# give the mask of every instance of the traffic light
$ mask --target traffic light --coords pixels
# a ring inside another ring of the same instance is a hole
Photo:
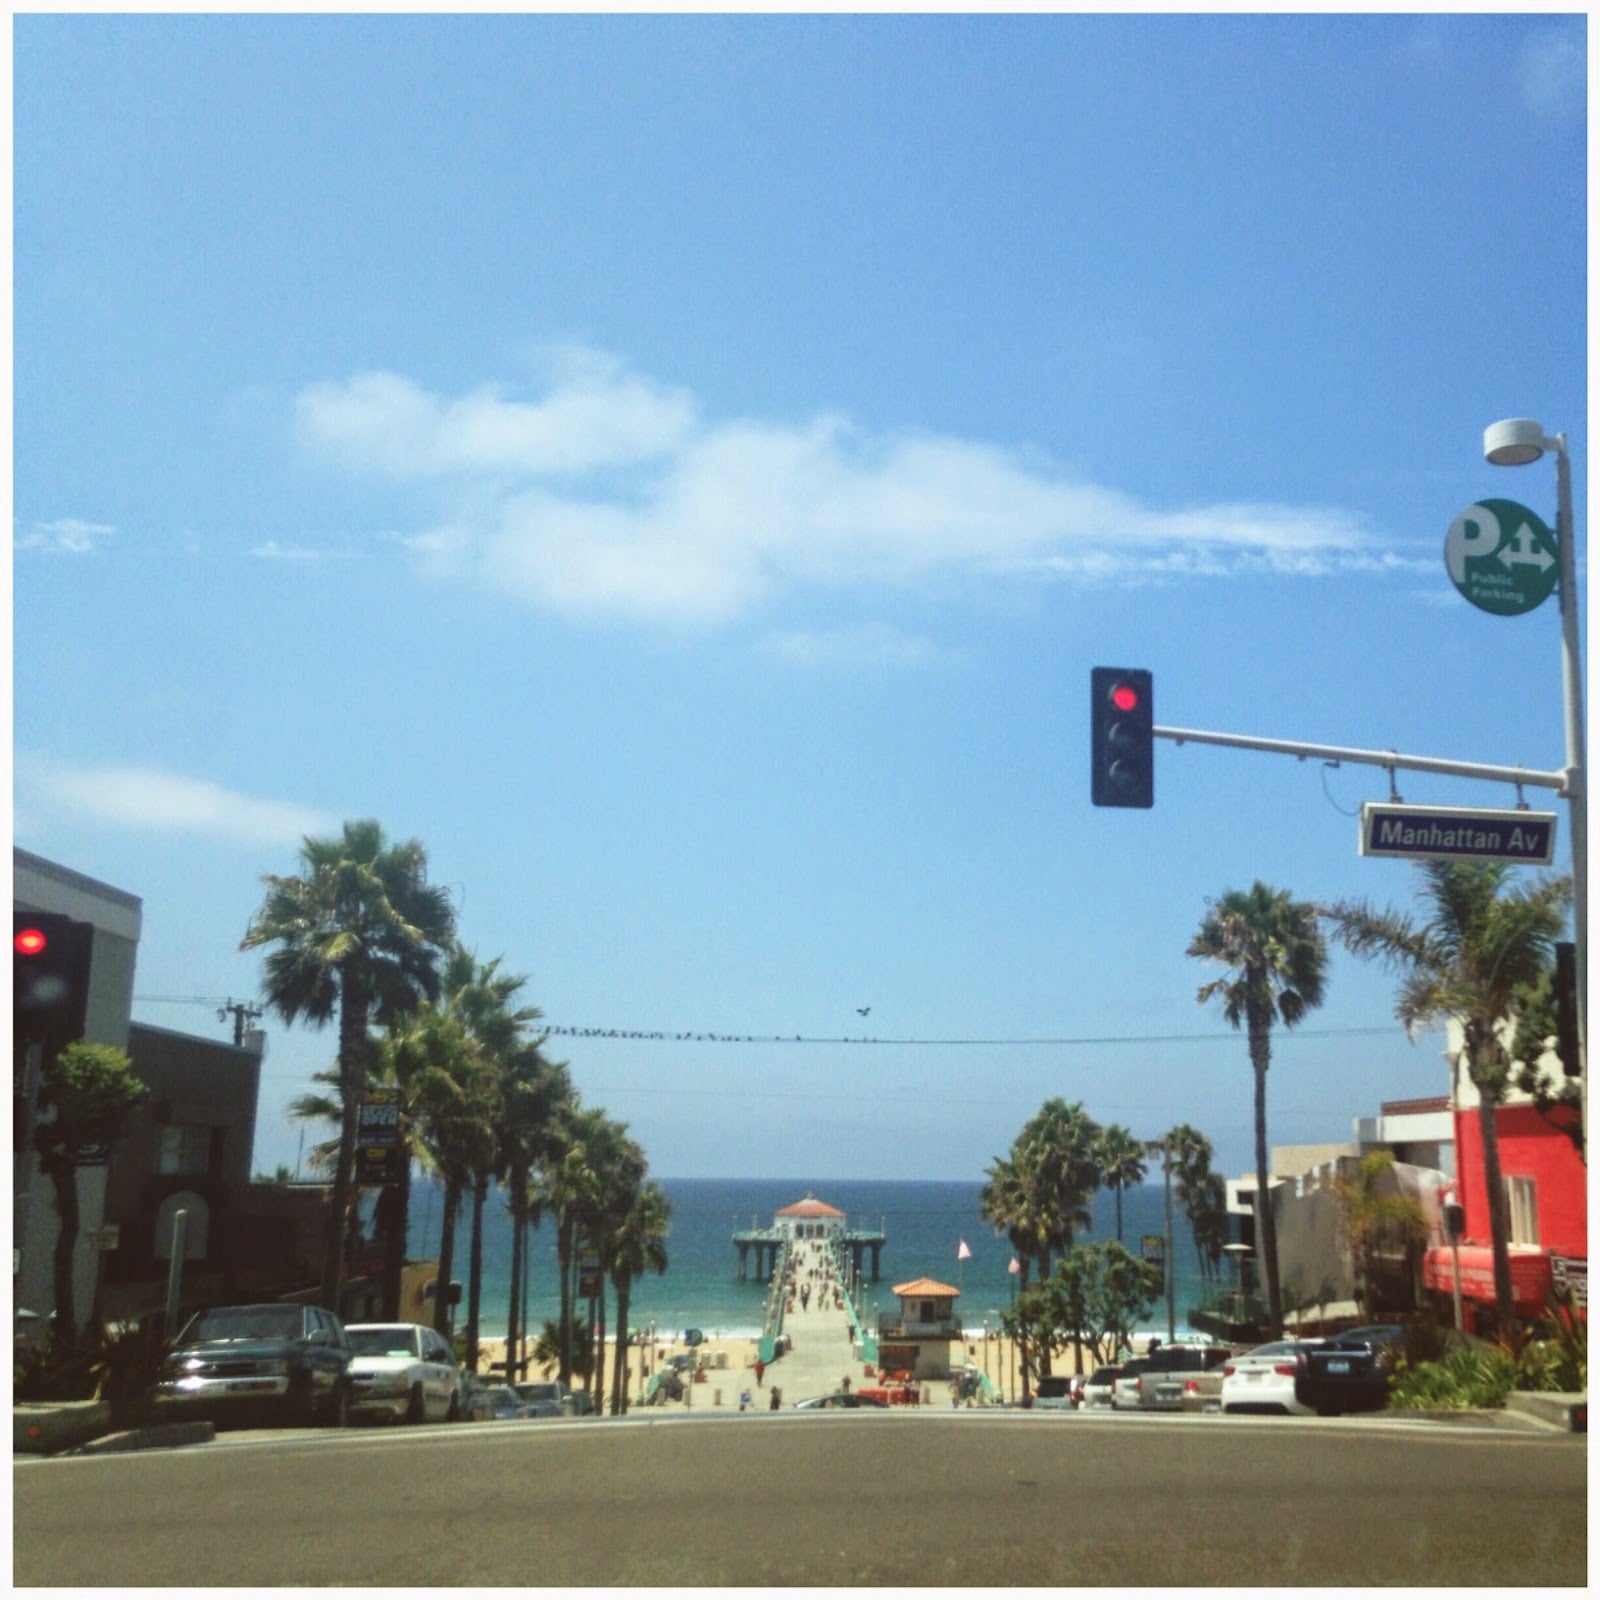
[[[1091,673],[1091,751],[1092,803],[1097,806],[1150,808],[1153,804],[1153,718],[1152,675],[1148,670],[1095,667]]]
[[[1577,1035],[1577,980],[1574,942],[1560,941],[1555,944],[1555,973],[1553,990],[1557,1032],[1557,1050],[1567,1076],[1579,1076],[1580,1068]]]
[[[13,967],[14,1036],[26,1042],[38,1041],[53,1049],[82,1037],[84,1032],[93,934],[92,925],[57,914],[14,911]]]

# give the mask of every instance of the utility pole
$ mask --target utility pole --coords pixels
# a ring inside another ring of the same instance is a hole
[[[258,1020],[263,1014],[261,1010],[250,1006],[246,1003],[234,1002],[230,999],[217,1013],[219,1021],[224,1021],[231,1012],[234,1019],[234,1035],[233,1042],[236,1047],[243,1048],[247,1021]]]

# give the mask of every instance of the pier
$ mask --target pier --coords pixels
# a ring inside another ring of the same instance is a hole
[[[799,1202],[775,1212],[771,1226],[761,1227],[753,1215],[748,1229],[741,1229],[735,1221],[731,1239],[738,1253],[738,1279],[746,1282],[751,1276],[750,1255],[754,1253],[754,1276],[762,1281],[770,1280],[779,1265],[784,1244],[791,1241],[829,1240],[836,1255],[848,1258],[855,1280],[880,1281],[881,1252],[886,1241],[886,1229],[882,1224],[878,1230],[847,1228],[845,1214],[808,1194]],[[866,1270],[866,1258],[870,1253],[870,1276]]]

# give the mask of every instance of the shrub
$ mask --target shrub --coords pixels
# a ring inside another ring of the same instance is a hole
[[[1507,1396],[1516,1385],[1517,1367],[1515,1359],[1502,1349],[1457,1348],[1439,1361],[1410,1362],[1402,1355],[1390,1383],[1389,1406],[1395,1409],[1490,1409],[1503,1407]]]

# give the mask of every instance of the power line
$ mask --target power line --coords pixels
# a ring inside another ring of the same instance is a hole
[[[734,1034],[727,1033],[541,1024],[540,1031],[550,1036],[670,1043],[718,1043],[775,1045],[979,1047],[1045,1047],[1214,1042],[1241,1038],[1240,1031],[1196,1034],[1085,1036],[949,1037],[945,1038]],[[1293,1030],[1292,1038],[1370,1036],[1395,1033],[1395,1024],[1379,1026]]]

